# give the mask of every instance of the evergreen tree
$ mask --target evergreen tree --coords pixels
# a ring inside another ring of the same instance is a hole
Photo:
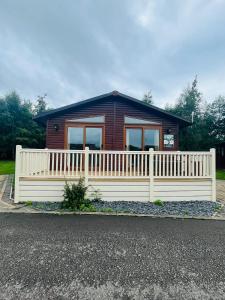
[[[143,101],[148,104],[151,105],[153,104],[153,98],[151,92],[152,91],[148,91],[145,95],[144,93]]]

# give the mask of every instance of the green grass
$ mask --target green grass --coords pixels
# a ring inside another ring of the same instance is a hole
[[[225,180],[225,170],[217,170],[216,173],[216,178],[221,180]]]
[[[15,172],[15,161],[0,160],[0,175],[10,174],[14,174]]]

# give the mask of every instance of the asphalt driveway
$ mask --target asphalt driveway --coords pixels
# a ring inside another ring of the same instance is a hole
[[[1,213],[0,218],[0,299],[145,299],[225,299],[225,221],[178,220],[143,217],[87,216],[67,216],[11,214]]]

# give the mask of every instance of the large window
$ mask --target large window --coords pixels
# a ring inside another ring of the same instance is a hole
[[[85,126],[81,127],[68,127],[68,140],[67,138],[68,149],[75,150],[81,150],[85,148],[85,146],[89,147],[92,150],[98,150],[102,149],[103,145],[102,141],[103,129],[102,127],[94,127]]]
[[[126,128],[126,150],[133,151],[139,151],[144,150],[146,151],[152,148],[155,150],[159,150],[160,146],[160,130],[158,129],[146,128],[142,127],[138,128],[132,128],[134,127],[130,128]]]

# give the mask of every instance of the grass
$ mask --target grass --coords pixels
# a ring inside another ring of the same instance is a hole
[[[225,180],[225,170],[217,170],[216,173],[216,178],[221,180]]]
[[[10,174],[14,174],[15,172],[15,161],[4,160],[0,160],[0,175]]]

